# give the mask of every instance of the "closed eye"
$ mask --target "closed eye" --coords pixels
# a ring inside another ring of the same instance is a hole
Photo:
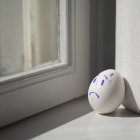
[[[102,87],[104,83],[104,80],[102,80],[101,85]]]
[[[115,73],[111,73],[110,76],[112,77],[114,74]]]
[[[108,78],[105,74],[104,76],[107,81],[108,79]]]
[[[96,77],[93,81],[93,83],[95,83],[97,79]]]

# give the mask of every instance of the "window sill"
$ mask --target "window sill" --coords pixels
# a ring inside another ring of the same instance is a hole
[[[34,116],[28,118],[18,122],[12,125],[5,127],[0,130],[0,138],[4,140],[10,139],[19,140],[31,139],[34,140],[43,140],[47,139],[52,140],[58,139],[65,140],[72,140],[70,139],[79,140],[95,139],[102,140],[112,140],[112,138],[116,140],[120,139],[135,140],[139,138],[140,136],[140,124],[138,123],[140,119],[139,115],[128,111],[123,108],[119,108],[115,113],[108,115],[99,115],[94,112],[90,107],[88,102],[87,97],[81,97],[81,98],[74,100],[56,107]]]

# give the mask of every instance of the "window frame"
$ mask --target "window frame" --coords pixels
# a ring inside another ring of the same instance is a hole
[[[66,49],[65,50],[65,54],[67,54],[67,56],[63,55],[59,55],[61,56],[61,60],[64,60],[60,63],[56,64],[45,67],[40,68],[36,70],[26,71],[28,72],[23,72],[19,74],[14,74],[16,75],[9,76],[9,78],[3,81],[0,81],[0,94],[8,93],[9,92],[35,84],[48,80],[67,74],[74,72],[75,68],[75,53],[74,55],[75,49],[75,36],[74,30],[75,32],[74,25],[75,11],[75,6],[74,2],[67,0],[59,0],[62,1],[66,1],[66,36],[68,36],[64,39],[66,39],[66,44],[61,45],[60,49],[60,53],[62,53],[61,51],[64,50],[64,46]],[[60,13],[63,13],[62,8],[60,8]],[[60,1],[60,7],[65,5],[63,5]],[[66,48],[65,45],[66,45],[68,46]],[[67,59],[64,58],[68,57],[67,58]],[[60,29],[62,28],[61,26]]]

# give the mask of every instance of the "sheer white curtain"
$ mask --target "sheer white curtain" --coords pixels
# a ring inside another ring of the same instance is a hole
[[[57,62],[58,58],[59,47],[60,41],[59,43],[60,30],[59,32],[60,26],[59,15],[59,0],[0,0],[0,77],[4,76],[18,73],[29,70],[48,63]]]

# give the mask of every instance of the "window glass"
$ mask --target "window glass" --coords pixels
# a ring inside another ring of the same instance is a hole
[[[60,10],[59,6],[60,0],[0,0],[0,78],[11,75],[23,72],[58,63],[60,62],[59,54],[60,50]]]

